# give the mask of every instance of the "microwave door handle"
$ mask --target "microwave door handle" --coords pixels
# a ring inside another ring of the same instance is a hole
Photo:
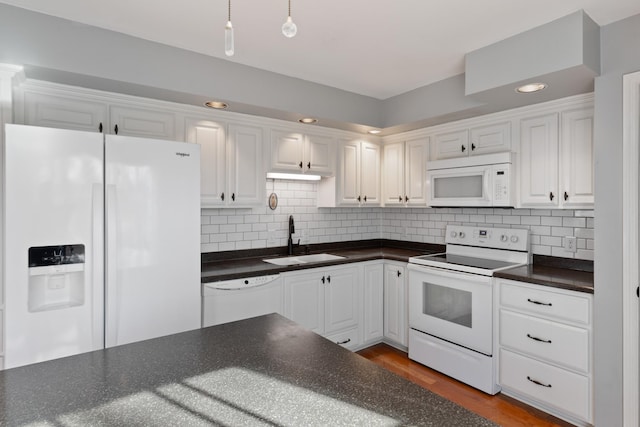
[[[484,171],[484,180],[483,178],[484,190],[483,188],[484,198],[483,196],[484,201],[491,202],[491,198],[490,189],[491,188],[490,181],[492,178],[492,168],[489,168]]]

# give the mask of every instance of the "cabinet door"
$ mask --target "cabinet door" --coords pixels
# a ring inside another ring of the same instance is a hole
[[[108,109],[106,104],[87,100],[61,96],[26,92],[24,96],[24,124],[29,125],[95,132],[106,131]]]
[[[471,155],[476,155],[510,151],[511,145],[511,122],[504,122],[476,127],[470,129],[470,142],[469,147]]]
[[[302,173],[305,167],[303,162],[304,158],[303,150],[304,144],[304,136],[299,133],[272,130],[271,135],[271,170],[292,173]]]
[[[229,127],[228,155],[229,175],[229,191],[231,198],[228,206],[253,206],[262,204],[265,194],[265,176],[263,170],[263,160],[262,155],[263,137],[262,128],[232,124]]]
[[[558,117],[556,113],[543,116],[525,119],[521,120],[521,132],[520,193],[521,201],[520,205],[524,207],[557,207],[560,199],[558,192]]]
[[[109,110],[110,120],[110,128],[108,133],[129,136],[163,139],[168,140],[176,140],[175,125],[175,115],[176,114],[137,107],[112,105]]]
[[[351,267],[323,269],[327,270],[324,287],[325,291],[325,332],[330,333],[358,325],[359,313],[359,281],[358,267],[349,266]]]
[[[406,269],[398,265],[386,264],[384,268],[384,337],[404,346],[408,345],[408,325]]]
[[[362,142],[361,148],[360,193],[363,205],[380,205],[380,146],[367,142]]]
[[[405,160],[404,164],[405,172],[405,203],[410,206],[427,206],[427,167],[429,143],[428,138],[422,138],[405,142]]]
[[[315,270],[308,270],[305,274],[292,276],[284,278],[285,300],[284,315],[291,320],[317,333],[322,334],[325,330],[325,319],[324,314],[325,310],[324,289],[326,285],[322,283],[321,278],[324,274]]]
[[[342,205],[359,205],[358,199],[360,196],[360,177],[359,173],[360,157],[360,143],[357,141],[342,141],[339,145],[339,163],[337,180],[337,204]]]
[[[225,194],[227,182],[226,141],[225,128],[223,124],[207,120],[191,118],[187,118],[185,122],[186,136],[187,142],[200,144],[201,148],[201,207],[218,207],[225,204],[226,194]]]
[[[436,135],[433,138],[433,157],[435,160],[467,156],[469,153],[469,146],[468,142],[469,138],[468,130],[467,129]]]
[[[561,142],[561,152],[560,156],[561,162],[561,171],[562,203],[564,207],[593,208],[594,200],[594,168],[593,145],[593,108],[586,108],[563,112],[561,116],[562,129]]]
[[[383,337],[384,331],[383,315],[384,307],[383,299],[384,291],[383,287],[384,273],[384,264],[380,263],[364,266],[364,273],[363,288],[364,294],[364,319],[363,338],[364,342],[373,341],[378,340]]]
[[[304,169],[307,173],[330,176],[335,174],[335,168],[336,142],[334,138],[314,135],[307,135],[306,139],[304,161]]]
[[[383,196],[384,204],[388,206],[404,204],[405,193],[404,182],[405,177],[404,168],[405,170],[404,142],[398,142],[383,145]]]

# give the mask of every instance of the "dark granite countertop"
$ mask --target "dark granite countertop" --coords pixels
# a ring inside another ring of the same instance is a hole
[[[343,264],[381,259],[387,259],[407,262],[409,257],[419,255],[444,252],[446,246],[387,240],[377,240],[315,245],[309,246],[308,252],[303,248],[296,248],[296,254],[301,255],[308,253],[328,253],[345,257],[344,259],[287,266],[280,266],[267,263],[262,259],[284,256],[280,247],[274,250],[238,251],[228,253],[203,255],[201,267],[201,282],[204,283],[270,274]]]
[[[443,398],[404,379],[276,314],[259,317],[7,370],[0,372],[0,425],[131,426],[186,426],[227,425],[312,426],[399,425],[450,426],[490,426],[494,424]]]
[[[594,286],[593,263],[589,261],[574,260],[554,257],[534,256],[533,264],[500,271],[494,274],[495,277],[503,278],[546,286],[587,293],[594,293]]]

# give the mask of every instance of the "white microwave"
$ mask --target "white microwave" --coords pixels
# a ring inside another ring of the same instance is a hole
[[[493,154],[432,161],[427,163],[427,185],[429,193],[428,201],[429,207],[513,207],[515,203],[512,163],[512,153],[499,153]]]

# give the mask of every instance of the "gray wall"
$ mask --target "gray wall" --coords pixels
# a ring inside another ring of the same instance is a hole
[[[595,230],[595,239],[597,243],[595,263],[594,330],[595,393],[596,401],[595,426],[622,426],[622,294],[622,235],[622,140],[623,136],[622,119],[622,75],[640,70],[640,56],[638,46],[640,39],[640,14],[630,18],[601,28],[602,75],[595,80],[595,146],[596,200],[595,215],[597,223]]]

